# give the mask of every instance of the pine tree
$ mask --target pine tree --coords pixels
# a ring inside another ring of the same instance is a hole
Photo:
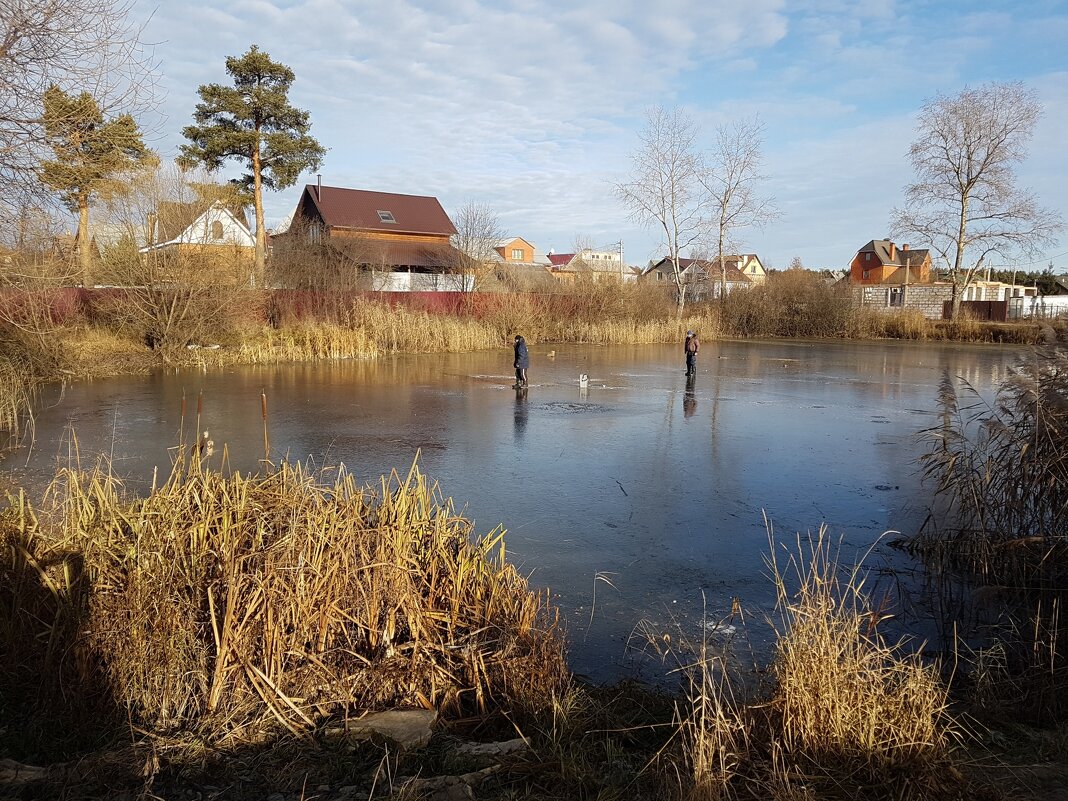
[[[106,120],[96,100],[87,91],[71,96],[53,84],[43,95],[43,117],[45,136],[55,158],[41,163],[40,176],[43,183],[60,192],[64,203],[79,215],[77,245],[82,281],[89,284],[92,266],[89,212],[93,198],[111,196],[121,185],[121,178],[133,171],[157,163],[156,155],[145,146],[140,130],[132,116],[126,114]]]
[[[243,56],[226,58],[226,71],[234,80],[233,88],[211,83],[198,89],[201,100],[193,114],[197,124],[183,128],[183,134],[191,143],[182,146],[179,161],[184,166],[200,164],[213,171],[218,169],[226,159],[243,161],[249,171],[238,182],[252,191],[256,220],[256,269],[261,276],[264,267],[266,243],[262,196],[262,188],[283,189],[294,184],[302,171],[318,169],[326,150],[309,134],[309,113],[289,105],[288,92],[295,78],[291,69],[271,59],[254,44]]]

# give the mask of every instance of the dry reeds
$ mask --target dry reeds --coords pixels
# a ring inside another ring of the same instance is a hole
[[[1068,349],[1055,346],[1038,351],[1000,387],[994,406],[988,406],[975,394],[967,404],[962,404],[953,382],[946,378],[940,386],[941,424],[925,432],[930,445],[923,459],[926,478],[935,482],[936,493],[947,503],[943,513],[956,556],[965,559],[969,570],[988,577],[1001,573],[1001,567],[1039,545],[1061,549],[1068,538]],[[1068,575],[1056,580],[1061,587]]]
[[[474,317],[462,317],[417,311],[401,306],[393,307],[386,304],[363,301],[357,301],[348,313],[347,322],[353,329],[362,331],[365,337],[380,351],[416,353],[437,352],[463,352],[499,347],[510,334],[519,329],[501,332],[490,325]]]
[[[733,796],[733,785],[741,776],[744,766],[749,760],[751,721],[734,693],[725,658],[711,647],[706,625],[693,661],[686,669],[688,707],[681,716],[680,730],[684,758],[688,767],[691,781],[686,797],[692,801],[715,801]]]
[[[932,797],[948,752],[947,693],[934,668],[923,665],[919,658],[885,642],[879,634],[880,610],[872,607],[864,590],[864,576],[858,566],[839,574],[838,556],[823,528],[803,549],[801,542],[788,570],[780,567],[772,550],[771,567],[778,589],[782,620],[774,669],[777,686],[773,703],[781,721],[777,739],[781,754],[789,763],[822,776],[850,775],[853,782],[899,788],[902,797]]]
[[[941,423],[925,432],[930,447],[922,459],[926,478],[934,484],[938,507],[925,530],[908,545],[929,564],[954,637],[968,637],[972,646],[961,649],[977,657],[966,662],[979,707],[1011,710],[1013,714],[1039,720],[1056,719],[1068,706],[1068,695],[1064,691],[1068,677],[1068,630],[1060,611],[1068,597],[1068,348],[1055,344],[1037,351],[1002,384],[992,405],[968,387],[964,400],[948,376],[940,387]],[[998,671],[989,670],[991,654],[1000,654]],[[985,623],[980,636],[972,633],[973,623]]]
[[[41,584],[46,576],[32,567],[44,553],[62,553],[54,569],[85,575],[85,620],[72,635],[99,665],[101,682],[136,721],[157,731],[198,729],[213,735],[242,736],[267,724],[302,733],[327,716],[370,708],[425,705],[456,713],[503,709],[520,716],[549,706],[566,681],[561,634],[546,595],[535,593],[505,559],[502,529],[473,541],[471,527],[417,470],[384,478],[377,493],[359,486],[343,469],[328,483],[298,465],[282,464],[265,476],[227,476],[202,468],[194,456],[191,466],[179,463],[169,479],[143,499],[126,499],[122,485],[105,470],[61,473],[51,491],[53,524],[38,529],[25,514],[5,518],[7,541],[23,543],[24,559],[8,568]],[[22,595],[13,598],[7,616],[18,613]]]

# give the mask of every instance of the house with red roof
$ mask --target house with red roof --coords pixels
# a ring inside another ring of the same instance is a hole
[[[371,272],[373,289],[389,291],[459,290],[467,279],[455,271],[461,260],[450,239],[458,232],[438,200],[433,197],[325,186],[318,183],[305,186],[286,232],[273,237],[279,246],[284,238],[287,248],[307,246],[325,246],[345,265]]]
[[[907,243],[899,247],[891,240],[872,240],[857,251],[850,264],[850,282],[856,285],[897,284],[928,284],[932,282],[931,274],[932,260],[928,249],[911,249]]]

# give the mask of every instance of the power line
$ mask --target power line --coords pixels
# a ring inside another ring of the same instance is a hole
[[[1003,265],[989,265],[988,269],[1017,269],[1021,267],[1034,266],[1046,262],[1050,262],[1054,260],[1068,255],[1068,251],[1051,256],[1043,256],[1031,262],[1018,263]]]

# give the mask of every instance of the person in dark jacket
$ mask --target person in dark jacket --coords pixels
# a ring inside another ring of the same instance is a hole
[[[526,372],[529,366],[529,352],[524,337],[520,335],[516,335],[514,341],[514,349],[515,353],[514,366],[516,373],[516,386],[527,386],[527,377]]]
[[[690,329],[687,333],[685,343],[686,369],[686,376],[692,376],[696,374],[696,359],[700,346],[699,340],[697,334]]]

